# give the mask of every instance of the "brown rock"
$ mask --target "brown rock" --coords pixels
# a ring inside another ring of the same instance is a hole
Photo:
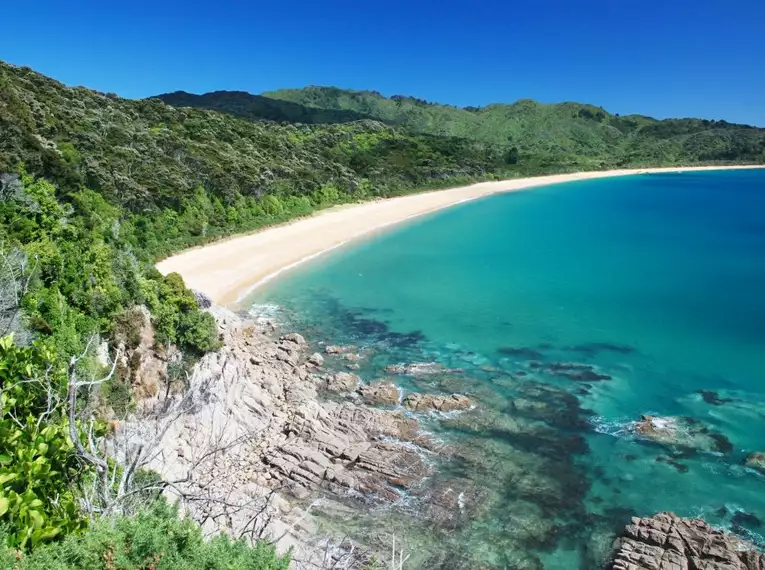
[[[607,566],[608,570],[765,570],[765,555],[756,551],[754,546],[729,533],[714,529],[700,519],[683,519],[672,513],[664,512],[651,517],[641,518],[633,517],[632,522],[615,542],[611,559]]]
[[[398,388],[393,384],[389,382],[379,382],[363,386],[358,391],[365,403],[371,405],[398,405],[400,396]]]

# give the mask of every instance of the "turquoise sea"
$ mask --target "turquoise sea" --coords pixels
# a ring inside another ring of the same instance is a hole
[[[598,568],[616,532],[632,517],[670,509],[684,516],[698,516],[761,543],[765,534],[765,475],[742,465],[749,452],[765,450],[765,171],[719,171],[644,175],[570,183],[485,198],[422,217],[310,261],[257,291],[251,301],[255,312],[276,304],[278,318],[317,341],[356,345],[369,353],[358,373],[367,381],[390,377],[383,367],[398,362],[437,362],[449,370],[436,375],[391,377],[404,391],[463,392],[479,402],[475,411],[422,418],[425,426],[455,450],[424,487],[446,486],[462,493],[460,512],[445,522],[428,505],[428,489],[415,490],[399,505],[358,510],[354,516],[326,517],[327,529],[362,538],[400,528],[412,553],[410,568]],[[676,444],[662,444],[636,433],[634,423],[646,414],[668,418],[676,427]]]

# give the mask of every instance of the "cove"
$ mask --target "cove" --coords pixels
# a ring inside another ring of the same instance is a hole
[[[255,312],[278,306],[277,317],[310,337],[367,349],[358,372],[366,382],[389,377],[405,392],[461,392],[479,402],[475,410],[421,419],[451,450],[428,485],[461,494],[464,510],[445,521],[425,491],[385,510],[326,518],[327,529],[350,535],[405,528],[416,568],[594,568],[600,565],[614,534],[634,516],[670,509],[682,516],[698,516],[762,544],[765,518],[765,476],[744,464],[749,453],[765,449],[765,174],[761,170],[645,175],[577,182],[490,197],[440,211],[309,261],[256,291],[250,301]],[[444,366],[444,373],[416,376],[386,372],[386,365],[432,361]]]

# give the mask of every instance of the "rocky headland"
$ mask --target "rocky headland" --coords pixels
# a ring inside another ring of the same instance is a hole
[[[552,427],[578,428],[585,414],[573,396],[540,383],[524,381],[522,393],[498,407],[481,405],[479,398],[458,393],[460,369],[429,363],[405,363],[388,366],[382,373],[410,377],[418,391],[407,393],[386,376],[367,384],[352,369],[367,356],[355,347],[329,345],[317,353],[299,333],[281,331],[213,305],[206,307],[216,318],[223,348],[200,359],[183,390],[192,403],[170,422],[148,419],[132,428],[161,435],[151,467],[172,483],[171,491],[207,532],[272,540],[282,549],[292,548],[296,567],[325,567],[362,568],[374,554],[388,554],[387,534],[366,529],[360,536],[334,542],[325,528],[317,526],[314,514],[330,512],[339,517],[399,505],[403,513],[434,531],[452,533],[468,527],[472,519],[500,508],[512,513],[516,524],[496,538],[517,568],[542,569],[541,563],[518,549],[519,543],[535,547],[553,544],[560,532],[546,514],[553,506],[570,514],[564,529],[576,537],[587,488],[572,457],[587,450],[580,437],[563,438]],[[601,532],[591,546],[587,567],[623,570],[683,569],[764,570],[762,557],[747,542],[698,522],[663,513],[646,519],[633,518],[614,545],[610,561],[606,562],[613,530]],[[685,419],[644,417],[632,427],[639,436],[658,444],[720,451],[719,437],[702,426],[686,424]],[[148,351],[152,334],[146,330],[145,341],[128,358],[140,364],[139,370],[167,372],[167,356]],[[445,444],[425,427],[434,418],[468,438],[463,445]],[[511,500],[476,483],[477,477],[499,477],[516,492]],[[158,388],[147,384],[148,373],[136,375],[134,385],[150,409]],[[765,456],[753,453],[746,465],[761,470]],[[461,466],[458,471],[438,472],[441,460]],[[467,553],[455,568],[476,567]],[[502,437],[502,445],[482,439],[486,432]],[[570,366],[564,369],[579,374],[583,370]],[[439,558],[432,564],[449,564]],[[410,500],[417,506],[407,511]]]
[[[164,430],[151,467],[170,481],[191,515],[202,522],[206,532],[267,537],[278,542],[281,547],[306,547],[312,537],[309,512],[328,497],[370,506],[393,504],[433,472],[433,459],[442,453],[444,447],[419,426],[416,412],[452,411],[471,407],[474,402],[462,395],[409,394],[404,399],[396,386],[388,382],[364,384],[355,373],[324,368],[326,360],[335,358],[344,363],[349,351],[328,347],[325,356],[311,352],[305,339],[297,333],[279,335],[270,325],[262,326],[227,310],[214,306],[208,308],[216,317],[223,348],[200,359],[190,376],[188,394],[193,394],[194,404],[168,426],[142,421],[143,432]],[[147,351],[130,355],[144,367],[163,367],[157,354]],[[147,391],[144,381],[136,381],[142,395],[156,394],[157,390]],[[214,498],[222,507],[215,509],[198,497]],[[317,555],[309,550],[295,556]]]

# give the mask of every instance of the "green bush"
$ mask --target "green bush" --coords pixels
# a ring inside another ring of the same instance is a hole
[[[192,521],[180,519],[177,512],[163,501],[157,501],[152,508],[129,518],[100,521],[91,525],[85,532],[69,536],[61,542],[42,546],[29,553],[21,554],[7,547],[0,551],[0,564],[4,568],[14,568],[19,570],[287,570],[290,556],[278,556],[272,546],[262,542],[250,545],[243,541],[233,541],[223,535],[204,542],[199,526]]]
[[[87,472],[76,460],[66,418],[62,416],[62,409],[49,403],[48,386],[54,395],[64,393],[66,380],[64,371],[52,364],[52,354],[42,346],[20,347],[14,344],[12,336],[0,338],[0,461],[0,523],[6,526],[6,543],[24,549],[83,528],[85,523],[78,510],[75,493],[78,483]]]

